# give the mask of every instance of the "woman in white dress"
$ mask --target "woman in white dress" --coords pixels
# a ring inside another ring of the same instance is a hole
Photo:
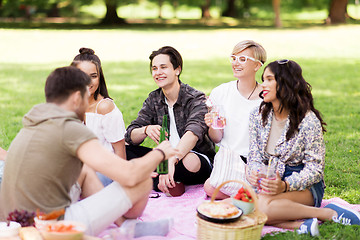
[[[245,172],[246,160],[249,150],[249,118],[251,110],[260,105],[261,101],[259,94],[261,89],[255,78],[256,73],[266,61],[266,51],[261,45],[251,40],[246,40],[238,43],[234,48],[231,54],[230,58],[233,74],[236,80],[230,82],[224,83],[213,89],[207,102],[211,105],[222,106],[224,110],[224,116],[226,121],[226,125],[224,129],[217,129],[212,126],[211,112],[205,115],[205,121],[209,129],[209,136],[219,147],[214,160],[214,167],[210,177],[204,184],[204,189],[207,195],[211,196],[217,186],[225,181],[230,180],[241,180],[245,181]],[[217,195],[217,199],[224,199],[236,194],[241,185],[232,181],[222,187]]]
[[[124,138],[125,130],[125,126],[121,112],[117,107],[108,93],[104,76],[99,57],[95,54],[93,50],[88,48],[80,48],[79,53],[74,59],[71,65],[80,69],[89,75],[92,81],[88,91],[90,91],[89,106],[86,112],[85,124],[95,133],[105,148],[115,153],[123,159],[126,159],[125,142]],[[112,182],[112,180],[98,173],[99,178],[105,186]]]

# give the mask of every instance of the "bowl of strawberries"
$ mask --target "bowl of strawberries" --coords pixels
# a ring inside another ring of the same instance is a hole
[[[254,200],[250,192],[251,191],[249,191],[243,187],[241,187],[238,191],[236,195],[232,197],[232,201],[233,205],[234,205],[243,211],[243,215],[246,215],[254,211]]]

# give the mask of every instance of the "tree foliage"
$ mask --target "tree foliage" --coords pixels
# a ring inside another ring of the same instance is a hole
[[[348,0],[265,0],[0,0],[0,17],[25,17],[30,19],[34,16],[63,16],[64,13],[68,13],[67,16],[76,14],[78,9],[82,6],[91,4],[96,1],[97,3],[102,2],[106,7],[106,13],[101,22],[105,24],[120,24],[125,23],[125,20],[119,17],[117,13],[118,7],[130,4],[139,4],[145,1],[153,3],[159,7],[159,12],[158,17],[162,19],[162,6],[165,4],[173,6],[175,13],[177,8],[183,6],[201,8],[202,18],[211,18],[210,9],[216,7],[223,16],[238,18],[251,17],[254,13],[253,9],[266,9],[267,12],[272,12],[271,7],[273,8],[275,26],[281,26],[280,12],[288,12],[286,13],[296,12],[307,9],[329,9],[329,14],[328,23],[344,23],[348,16],[346,8],[348,3]]]
[[[85,5],[91,4],[94,0],[77,0],[73,1],[69,0],[2,0],[2,4],[0,4],[0,17],[25,17],[29,18],[33,15],[41,13],[51,17],[51,15],[54,11],[58,11],[59,15],[59,10],[64,9],[69,10],[73,10],[80,6]]]

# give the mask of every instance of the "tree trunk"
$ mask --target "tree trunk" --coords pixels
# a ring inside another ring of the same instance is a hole
[[[126,21],[118,16],[117,13],[117,4],[116,0],[105,0],[106,9],[107,9],[105,17],[102,19],[101,24],[106,24],[104,25],[113,24],[126,24]]]
[[[347,10],[348,0],[332,0],[330,4],[329,15],[326,21],[326,23],[330,24],[345,23],[346,18],[347,14]]]
[[[275,14],[275,20],[274,18],[275,27],[280,28],[282,27],[282,24],[280,16],[280,10],[281,0],[272,0],[273,9]]]
[[[234,17],[234,18],[238,17],[238,13],[235,3],[236,0],[227,0],[227,6],[226,8],[222,14],[222,16],[230,17]]]
[[[158,18],[161,19],[162,19],[162,10],[163,0],[158,0],[159,9]]]
[[[179,6],[178,0],[173,0],[174,15],[174,18],[177,18],[177,14],[178,4]]]
[[[51,17],[49,18],[53,17],[55,18],[56,17],[60,17],[60,15],[58,5],[59,4],[56,3],[52,4],[50,9],[47,14],[47,17]],[[30,18],[30,16],[26,16],[29,18]],[[26,7],[29,8],[29,6]],[[31,14],[26,14],[29,15]]]
[[[205,4],[201,6],[202,14],[202,18],[209,19],[207,18],[211,18],[210,10],[211,0],[205,0]]]

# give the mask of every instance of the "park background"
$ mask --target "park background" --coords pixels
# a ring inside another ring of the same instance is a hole
[[[353,204],[360,204],[360,69],[360,25],[356,19],[360,17],[360,7],[357,1],[346,1],[347,8],[343,14],[344,20],[341,24],[329,20],[331,5],[337,0],[303,1],[281,0],[280,14],[276,15],[271,1],[236,1],[238,15],[234,17],[222,15],[228,1],[211,1],[210,16],[203,16],[202,5],[205,1],[179,1],[176,9],[173,5],[174,1],[117,1],[116,9],[120,22],[104,22],[107,9],[104,1],[23,1],[17,0],[11,1],[1,0],[0,14],[0,146],[7,149],[21,127],[23,115],[29,111],[33,105],[44,102],[44,85],[46,78],[54,68],[69,65],[81,46],[93,48],[102,61],[104,72],[110,95],[122,112],[126,126],[135,118],[149,92],[157,88],[151,77],[148,57],[152,51],[166,45],[174,46],[183,55],[184,65],[181,80],[202,91],[208,95],[212,89],[222,83],[234,80],[228,58],[234,45],[243,39],[252,39],[262,44],[267,51],[268,57],[266,64],[277,59],[291,59],[296,61],[302,66],[305,79],[312,85],[316,109],[320,110],[327,123],[325,181],[326,185],[325,198],[339,197]],[[360,227],[347,227],[324,224],[320,229],[323,239],[356,239],[360,232]],[[57,3],[57,16],[49,17],[53,3]],[[32,3],[43,4],[28,15]],[[257,81],[261,82],[262,67],[257,75]],[[10,3],[18,3],[12,9],[8,9]],[[151,141],[145,141],[145,145],[152,146]],[[244,3],[249,3],[248,9],[244,7]],[[283,239],[287,239],[291,236],[285,234]],[[281,239],[281,235],[275,237]]]

